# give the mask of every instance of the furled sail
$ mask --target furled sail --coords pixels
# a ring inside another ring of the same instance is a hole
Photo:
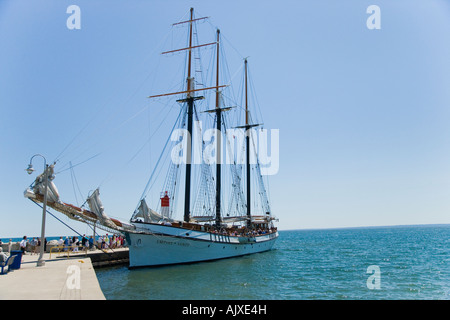
[[[155,223],[159,222],[162,218],[162,216],[157,213],[149,208],[145,200],[146,199],[142,199],[135,215],[134,216],[135,219],[140,218],[142,218],[144,222],[149,223]]]
[[[59,193],[55,185],[52,180],[54,179],[54,166],[53,164],[47,167],[49,168],[37,177],[31,190],[29,189],[26,191],[30,197],[32,193],[37,194],[44,196],[45,194],[45,174],[47,170],[48,177],[48,182],[47,197],[48,201],[54,202],[58,202],[60,201],[59,197]]]
[[[105,214],[103,206],[99,196],[99,190],[98,188],[88,197],[87,201],[90,208],[93,213],[95,214],[102,224],[111,228],[116,228],[116,224]]]
[[[146,199],[142,199],[138,208],[137,209],[136,213],[133,215],[132,220],[137,219],[143,219],[144,222],[149,223],[159,223],[163,221],[174,221],[174,220],[164,216],[164,217],[155,211],[149,208],[145,200]]]

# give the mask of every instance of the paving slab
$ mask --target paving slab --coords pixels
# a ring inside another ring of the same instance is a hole
[[[105,299],[94,270],[91,259],[85,255],[75,255],[68,258],[63,256],[58,257],[53,254],[51,260],[49,254],[43,255],[46,261],[44,266],[37,267],[38,255],[27,254],[22,257],[22,261],[20,269],[12,270],[6,274],[0,275],[0,300],[105,300]]]

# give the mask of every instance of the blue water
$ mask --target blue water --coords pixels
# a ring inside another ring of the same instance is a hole
[[[378,299],[398,300],[402,299],[450,299],[450,225],[431,225],[427,226],[408,226],[317,230],[280,231],[280,236],[272,251],[242,257],[195,264],[130,270],[126,267],[109,268],[96,270],[100,285],[107,299],[180,299],[197,300],[230,299],[234,300],[243,299],[295,300],[302,299]],[[368,267],[374,265],[379,268],[379,274],[367,273]],[[367,283],[369,277],[375,277],[375,288],[370,289]]]

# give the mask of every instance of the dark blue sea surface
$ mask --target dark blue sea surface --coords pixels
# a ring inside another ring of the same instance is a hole
[[[373,299],[402,300],[407,299],[450,300],[450,225],[424,225],[422,226],[407,226],[285,231],[279,231],[280,236],[272,251],[223,260],[184,265],[129,270],[126,266],[96,270],[99,282],[106,299],[141,299],[164,300],[178,299],[211,300],[217,299],[230,300],[249,300],[352,299]],[[378,267],[379,273],[374,272]]]

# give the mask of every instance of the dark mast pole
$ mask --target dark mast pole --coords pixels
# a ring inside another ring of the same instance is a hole
[[[216,46],[217,44],[216,73],[216,86],[210,88],[216,88],[216,104],[215,109],[204,111],[210,113],[215,113],[217,122],[216,123],[216,129],[217,133],[216,138],[216,220],[216,225],[220,226],[222,221],[221,210],[221,168],[222,164],[221,149],[221,145],[222,135],[221,131],[222,127],[222,112],[227,111],[231,109],[231,107],[220,107],[220,93],[219,88],[224,87],[219,85],[219,55],[220,51],[219,47],[220,35],[220,31],[221,30],[217,29],[217,39]]]
[[[184,222],[190,222],[190,197],[191,175],[192,145],[191,141],[192,135],[193,111],[194,105],[194,99],[191,95],[192,86],[191,69],[192,42],[192,27],[193,13],[194,9],[192,7],[190,10],[190,21],[189,40],[188,63],[187,90],[187,99],[186,99],[188,106],[188,122],[187,127],[189,135],[188,142],[188,146],[186,164],[185,192]]]
[[[248,219],[247,223],[247,227],[250,228],[252,224],[251,221],[251,209],[250,211],[251,204],[250,173],[250,128],[248,116],[249,111],[248,110],[248,97],[247,93],[248,89],[247,82],[247,59],[245,59],[245,114],[245,118],[246,124],[245,122],[246,134],[245,133],[246,141],[246,181],[247,203],[247,217]]]
[[[216,129],[217,127],[216,144],[216,224],[218,227],[221,223],[221,136],[222,120],[221,109],[219,103],[219,94],[220,96],[219,87],[219,41],[220,31],[221,30],[217,29],[217,49],[216,84],[217,87],[216,92],[216,106],[217,124]]]
[[[189,23],[189,47],[162,52],[162,54],[167,54],[187,50],[188,52],[188,63],[187,86],[187,91],[174,92],[165,94],[150,95],[149,98],[153,98],[172,95],[186,94],[186,98],[180,99],[175,101],[182,103],[187,103],[187,111],[188,119],[187,128],[189,135],[188,146],[186,152],[186,167],[185,190],[184,219],[185,222],[190,222],[190,216],[191,180],[192,145],[192,132],[194,108],[194,101],[205,98],[202,96],[194,96],[194,92],[214,89],[218,89],[221,87],[226,87],[226,85],[205,88],[197,89],[194,88],[194,79],[191,75],[192,63],[192,49],[216,44],[216,42],[194,46],[192,45],[193,29],[193,24],[195,21],[207,19],[207,17],[205,17],[194,19],[194,9],[190,7],[190,20],[179,22],[172,25],[178,25],[186,23]]]

